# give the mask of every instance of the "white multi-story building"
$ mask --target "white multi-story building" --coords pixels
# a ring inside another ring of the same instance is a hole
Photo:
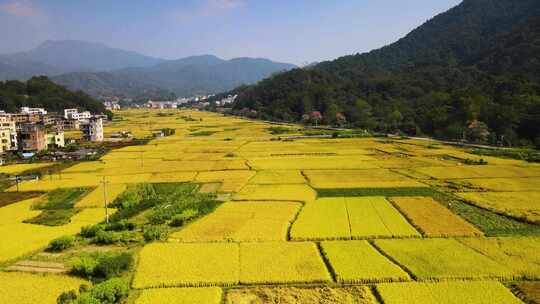
[[[35,108],[25,107],[21,107],[20,110],[21,113],[26,114],[35,114],[46,115],[47,113],[47,111],[43,108]]]
[[[69,120],[73,120],[84,121],[89,119],[93,116],[92,115],[89,111],[81,112],[79,113],[77,109],[65,109],[64,112],[64,118]]]
[[[6,117],[0,117],[0,153],[8,151],[14,151],[18,149],[18,145],[16,127],[16,123],[10,120]]]
[[[103,132],[103,119],[100,117],[92,117],[88,119],[88,121],[81,124],[80,128],[83,133],[83,139],[87,141],[98,142],[99,142],[103,141],[104,137]]]

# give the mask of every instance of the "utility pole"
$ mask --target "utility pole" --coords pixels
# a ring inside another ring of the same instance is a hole
[[[17,192],[19,192],[19,178],[20,180],[19,176],[16,176],[16,182]]]
[[[101,184],[103,185],[104,201],[105,212],[106,218],[106,223],[109,224],[108,203],[107,198],[107,190],[106,190],[108,182],[107,183],[106,178],[107,177],[103,176]]]

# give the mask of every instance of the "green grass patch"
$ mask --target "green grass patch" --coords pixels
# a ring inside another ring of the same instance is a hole
[[[48,193],[43,201],[39,202],[32,208],[43,211],[37,216],[23,222],[27,223],[51,226],[61,226],[69,223],[72,217],[81,210],[74,208],[75,203],[86,194],[90,191],[86,188],[72,188],[70,189],[62,189],[54,190]]]
[[[522,221],[475,206],[467,203],[463,200],[450,193],[438,191],[432,188],[423,187],[425,188],[374,188],[352,189],[317,189],[318,197],[340,197],[375,196],[393,197],[400,196],[424,196],[431,197],[452,211],[477,227],[488,236],[503,236],[518,235],[523,236],[540,235],[540,226]]]
[[[485,156],[489,156],[505,158],[521,160],[532,162],[540,163],[540,151],[533,149],[474,149],[468,152],[476,155]]]
[[[42,193],[44,192],[3,192],[0,196],[0,208],[15,203],[25,200],[37,197],[44,194]]]
[[[198,137],[210,136],[219,132],[220,131],[198,131],[190,134],[191,135],[189,136]]]

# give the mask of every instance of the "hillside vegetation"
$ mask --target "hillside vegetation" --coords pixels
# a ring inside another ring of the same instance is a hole
[[[269,78],[256,85],[235,89],[239,96],[234,110],[253,109],[262,118],[290,121],[301,121],[303,115],[320,110],[326,123],[333,124],[344,121],[337,113],[342,113],[352,126],[391,132],[399,130],[412,135],[426,134],[448,139],[460,139],[470,131],[470,122],[477,122],[473,126],[487,127],[489,131],[471,139],[494,143],[501,142],[507,145],[535,143],[540,146],[540,81],[538,72],[540,68],[540,2],[532,0],[465,0],[460,5],[430,20],[395,43],[369,53],[352,55],[304,69],[298,69]]]
[[[77,108],[91,111],[93,113],[103,113],[106,111],[103,104],[82,92],[72,92],[63,87],[52,82],[46,77],[34,77],[25,82],[17,81],[10,81],[0,82],[0,109],[9,112],[18,112],[19,108],[24,106],[35,107],[42,107],[50,111],[61,112],[66,108]]]

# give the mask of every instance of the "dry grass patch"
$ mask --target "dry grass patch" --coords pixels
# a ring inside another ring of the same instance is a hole
[[[378,303],[368,287],[364,286],[351,286],[353,287],[337,288],[324,287],[314,288],[306,288],[284,287],[268,288],[264,287],[244,289],[232,289],[227,292],[225,304],[264,304],[268,303],[291,304],[333,304],[337,303],[346,304],[374,304]]]
[[[334,241],[332,242],[323,242],[321,245],[323,252],[335,273],[337,281],[343,283],[360,283],[385,282],[406,281],[410,279],[409,275],[405,271],[382,255],[366,241]]]
[[[414,303],[421,304],[425,303],[452,304],[456,303],[465,304],[518,304],[523,303],[518,299],[507,289],[500,282],[487,281],[481,282],[455,282],[421,283],[380,284],[375,287],[386,304],[405,304]]]
[[[484,235],[481,231],[452,212],[430,197],[393,197],[391,200],[404,215],[427,236],[431,237],[452,236],[475,236]]]
[[[208,288],[171,288],[149,289],[143,290],[140,296],[135,302],[135,304],[152,304],[156,303],[165,304],[191,304],[195,303],[208,304],[220,304],[222,299],[222,289],[214,287],[210,287]]]
[[[198,242],[241,241],[286,241],[288,228],[301,207],[301,203],[291,202],[231,202],[223,204],[219,207],[211,214],[202,219],[171,235],[171,238],[179,240],[183,242]]]
[[[475,251],[453,239],[409,239],[405,240],[375,240],[375,245],[411,272],[419,279],[428,280],[466,279],[511,278],[515,275],[512,270]]]
[[[133,282],[133,288],[179,287],[226,285],[238,284],[239,279],[239,249],[238,244],[226,243],[207,243],[191,244],[169,243],[153,243],[144,247],[140,253],[139,262]]]
[[[332,280],[319,253],[317,247],[314,243],[302,242],[267,242],[265,243],[244,243],[240,244],[240,252],[241,268],[240,279],[241,283],[249,284],[276,283],[293,283],[304,282],[308,283],[321,282],[329,282]]]

